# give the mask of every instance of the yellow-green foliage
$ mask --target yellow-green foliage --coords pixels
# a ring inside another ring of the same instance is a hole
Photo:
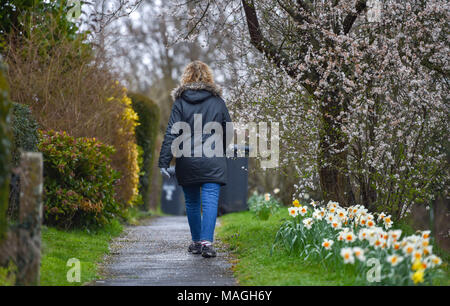
[[[11,261],[9,261],[9,265],[6,267],[0,267],[0,286],[11,286],[15,285],[16,279],[16,274],[17,268],[15,264]]]
[[[156,154],[155,150],[156,144],[156,139],[158,134],[159,116],[159,107],[150,99],[142,94],[130,93],[129,96],[132,101],[132,107],[139,117],[139,124],[136,128],[136,137],[137,143],[143,150],[143,162],[141,174],[139,180],[140,185],[139,190],[142,196],[145,207],[148,208],[150,199],[153,164]]]
[[[116,152],[112,158],[114,168],[119,171],[122,177],[117,185],[118,187],[117,192],[118,200],[128,206],[133,204],[139,201],[139,193],[138,189],[139,183],[139,175],[140,171],[138,162],[139,156],[135,133],[135,129],[139,125],[137,113],[133,110],[131,100],[127,95],[127,89],[123,87],[119,96],[107,98],[108,103],[120,103],[122,107],[122,111],[117,115],[116,136],[111,139],[111,144],[115,147]],[[119,86],[118,81],[115,86]]]
[[[13,101],[29,106],[40,127],[46,130],[64,131],[76,138],[81,137],[96,138],[105,144],[114,146],[116,152],[111,156],[113,168],[121,173],[121,178],[117,185],[117,201],[123,204],[123,208],[139,201],[138,186],[139,174],[138,153],[134,131],[137,124],[137,116],[133,110],[125,89],[116,81],[117,77],[110,68],[109,59],[103,56],[103,52],[95,52],[94,48],[87,42],[85,33],[76,35],[72,38],[58,36],[59,30],[56,24],[52,24],[43,32],[38,25],[29,24],[34,30],[28,37],[10,37],[14,44],[8,44],[6,61],[9,66],[10,95]]]

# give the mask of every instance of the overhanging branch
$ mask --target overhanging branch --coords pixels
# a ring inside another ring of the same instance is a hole
[[[283,68],[290,77],[294,78],[298,78],[299,72],[297,68],[290,64],[289,57],[263,36],[260,27],[253,0],[242,0],[242,2],[249,31],[251,44],[268,59],[273,61],[278,68]],[[305,83],[306,78],[311,78],[311,75],[305,75],[300,76],[299,80],[301,84],[308,92],[313,93],[314,89],[312,85]]]
[[[352,27],[356,19],[360,13],[366,9],[366,0],[361,0],[357,2],[355,7],[356,13],[352,12],[351,12],[345,17],[344,22],[343,22],[344,34],[348,34]]]

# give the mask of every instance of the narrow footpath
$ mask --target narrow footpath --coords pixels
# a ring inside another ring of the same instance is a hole
[[[161,285],[176,286],[223,286],[236,285],[231,269],[231,265],[227,260],[227,253],[219,247],[217,258],[204,258],[200,255],[193,255],[186,251],[191,239],[186,216],[165,216],[150,219],[138,226],[128,227],[121,236],[113,241],[111,245],[111,251],[100,266],[100,270],[103,279],[95,281],[92,285],[103,286],[113,285],[124,286],[157,286]]]

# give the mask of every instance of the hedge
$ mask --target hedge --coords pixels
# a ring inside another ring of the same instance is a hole
[[[139,119],[139,125],[135,128],[137,144],[143,149],[143,168],[139,180],[139,191],[143,199],[145,209],[149,208],[151,181],[154,157],[155,157],[155,148],[158,131],[160,113],[159,108],[152,100],[142,94],[134,93],[129,93],[128,95],[132,101],[132,106],[134,110],[138,115]]]
[[[12,127],[13,133],[12,156],[12,161],[14,166],[17,166],[20,160],[20,150],[31,152],[36,152],[38,143],[38,123],[33,117],[29,106],[17,103],[13,103],[12,112]]]
[[[26,105],[16,103],[12,103],[12,111],[11,124],[13,135],[13,139],[11,152],[12,156],[12,167],[18,167],[20,162],[20,155],[21,151],[36,152],[38,143],[38,123],[32,116],[31,109]],[[17,220],[19,207],[20,187],[20,179],[18,174],[13,171],[11,175],[8,214],[9,222]]]

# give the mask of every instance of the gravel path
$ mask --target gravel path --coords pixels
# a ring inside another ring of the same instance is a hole
[[[101,274],[105,275],[103,279],[95,281],[93,285],[104,285],[134,286],[138,285],[201,286],[217,286],[236,285],[227,258],[227,254],[222,250],[218,248],[218,256],[214,258],[204,258],[200,255],[193,255],[186,251],[191,239],[186,216],[166,216],[151,219],[138,226],[128,227],[122,236],[113,241],[110,254],[106,257],[104,263],[100,267]]]

